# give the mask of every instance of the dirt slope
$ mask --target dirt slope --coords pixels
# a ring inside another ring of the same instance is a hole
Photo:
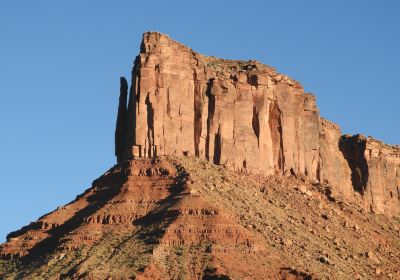
[[[192,157],[165,157],[158,159],[141,159],[125,162],[115,166],[94,182],[93,186],[68,205],[59,208],[20,230],[10,234],[7,242],[0,246],[0,279],[400,279],[400,225],[398,220],[365,212],[362,207],[344,202],[338,197],[332,197],[329,186],[314,184],[305,178],[285,177],[276,175],[267,177],[237,173]]]

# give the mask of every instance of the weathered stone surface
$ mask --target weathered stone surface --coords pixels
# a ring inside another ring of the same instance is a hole
[[[362,195],[366,207],[370,207],[373,212],[395,215],[399,213],[400,205],[400,150],[399,146],[388,145],[371,137],[366,138],[362,135],[357,135],[353,136],[343,136],[340,140],[339,145],[344,157],[348,161],[351,171],[351,179],[354,190]]]
[[[347,161],[339,148],[339,140],[341,136],[340,126],[320,117],[320,130],[319,153],[318,179],[321,183],[325,183],[331,185],[335,196],[340,196],[350,200],[354,196],[354,192],[351,179],[351,170]]]
[[[231,61],[203,56],[159,33],[150,32],[144,35],[141,52],[135,63],[129,105],[128,130],[129,138],[122,158],[132,158],[132,145],[139,145],[142,156],[192,154],[240,171],[253,173],[272,174],[276,172],[287,174],[307,174],[312,178],[316,178],[317,174],[319,133],[318,114],[314,96],[307,94],[297,82],[285,76],[279,74],[272,68],[255,61]]]
[[[140,156],[149,157],[160,155],[193,155],[241,172],[269,175],[278,173],[288,175],[304,175],[311,179],[330,184],[335,193],[349,199],[360,193],[365,202],[365,207],[371,207],[378,212],[393,213],[398,212],[398,158],[399,148],[393,147],[391,158],[378,156],[367,164],[356,152],[358,145],[339,145],[341,134],[339,127],[320,117],[315,98],[312,94],[306,93],[300,84],[287,76],[278,73],[272,68],[256,61],[241,61],[227,60],[204,56],[162,34],[155,32],[144,33],[140,54],[135,61],[129,100],[126,105],[122,89],[118,118],[116,136],[118,132],[116,151],[118,162]],[[370,169],[371,176],[361,176],[362,182],[357,182],[357,170]],[[364,189],[368,186],[378,196],[374,199],[370,194],[368,199]],[[373,144],[373,151],[385,151],[388,149]],[[119,117],[126,112],[126,118]],[[125,135],[125,140],[121,140],[121,135]],[[383,196],[377,193],[388,193]],[[121,132],[123,126],[126,130]]]

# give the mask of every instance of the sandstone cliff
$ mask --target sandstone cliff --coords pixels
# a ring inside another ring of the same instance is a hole
[[[116,154],[119,162],[136,157],[152,157],[158,155],[193,155],[241,172],[267,175],[276,174],[303,176],[330,185],[334,193],[347,199],[361,199],[366,207],[380,213],[395,215],[400,211],[399,188],[400,164],[399,147],[389,147],[375,140],[359,141],[357,137],[341,138],[340,127],[320,117],[315,98],[312,94],[306,93],[300,84],[287,76],[278,73],[272,68],[256,61],[233,61],[204,56],[160,33],[150,32],[144,34],[140,52],[133,67],[129,101],[127,99],[127,85],[125,79],[121,80],[121,92],[116,133]]]
[[[344,156],[347,161],[351,171],[351,180],[354,190],[362,195],[363,201],[365,206],[370,208],[373,212],[395,214],[399,214],[400,204],[400,146],[388,145],[370,137],[367,138],[361,135],[354,136],[344,136],[340,139],[339,146]]]

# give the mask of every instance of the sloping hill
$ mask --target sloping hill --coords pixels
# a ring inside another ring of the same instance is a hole
[[[305,178],[251,175],[236,173],[193,157],[164,157],[159,159],[139,159],[117,165],[94,182],[92,187],[74,201],[42,217],[36,222],[8,236],[8,242],[1,246],[0,251],[3,257],[0,270],[4,279],[356,279],[399,278],[400,242],[399,221],[366,212],[355,204],[348,204],[339,197],[332,197],[329,187],[310,182]]]

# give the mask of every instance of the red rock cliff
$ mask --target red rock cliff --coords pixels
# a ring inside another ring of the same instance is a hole
[[[351,182],[354,190],[362,195],[364,205],[371,208],[371,210],[380,213],[388,213],[394,215],[399,214],[400,204],[400,150],[399,146],[388,145],[370,137],[367,138],[361,135],[344,136],[339,140],[339,145],[344,157],[347,161],[351,171]]]
[[[151,157],[159,155],[174,155],[191,154],[238,171],[268,175],[277,173],[289,175],[301,175],[331,185],[333,192],[348,199],[360,196],[365,206],[381,213],[395,214],[399,212],[400,164],[399,147],[389,146],[371,139],[359,141],[357,137],[350,138],[342,137],[338,126],[320,117],[314,95],[305,92],[300,84],[287,76],[278,73],[272,68],[256,61],[236,61],[204,56],[160,33],[150,32],[144,34],[140,53],[134,64],[129,99],[127,101],[127,85],[125,79],[121,79],[121,90],[116,133],[116,155],[119,162],[136,157]]]

